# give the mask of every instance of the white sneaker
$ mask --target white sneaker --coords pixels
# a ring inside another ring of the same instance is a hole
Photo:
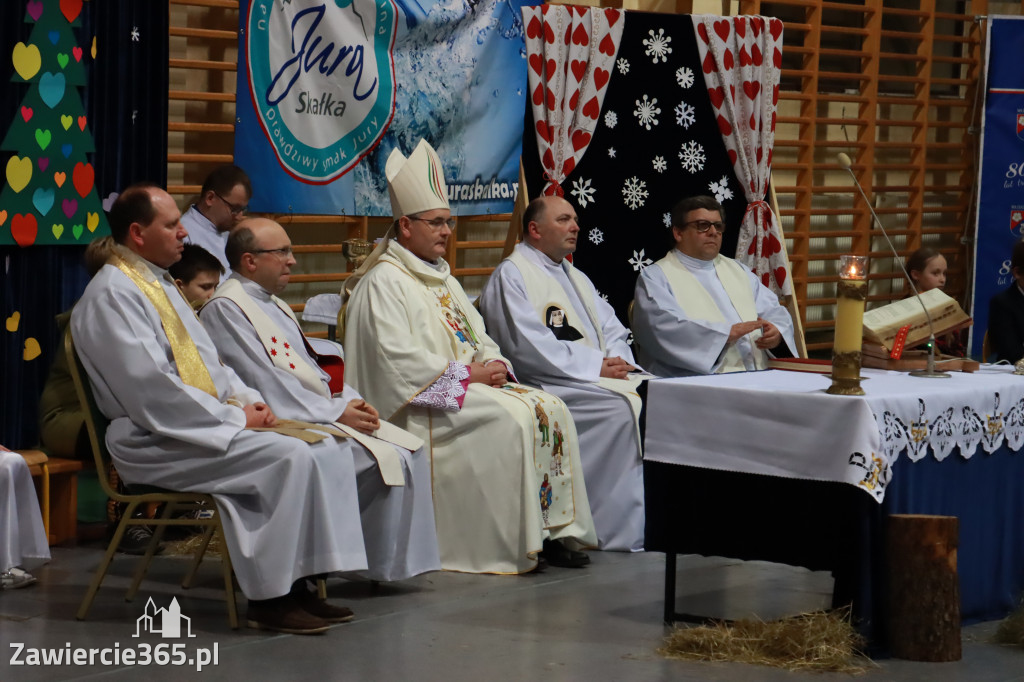
[[[0,590],[15,589],[25,587],[37,582],[37,579],[27,572],[17,567],[13,567],[7,571],[0,573]]]

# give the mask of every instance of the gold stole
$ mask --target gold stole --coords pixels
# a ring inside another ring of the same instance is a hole
[[[155,278],[151,280],[120,254],[115,251],[112,255],[111,263],[125,274],[146,296],[157,311],[164,331],[170,344],[179,376],[184,383],[218,398],[218,392],[209,372],[194,342],[163,288]]]

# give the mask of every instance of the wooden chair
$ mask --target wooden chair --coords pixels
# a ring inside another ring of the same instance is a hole
[[[120,493],[111,487],[107,476],[100,474],[98,479],[106,495],[115,501],[128,504],[76,615],[79,620],[85,619],[127,527],[134,525],[155,526],[155,531],[125,597],[129,602],[134,599],[167,526],[199,526],[205,528],[202,540],[182,584],[182,588],[189,588],[201,562],[214,531],[224,536],[219,511],[212,495],[191,492],[183,493],[146,486],[127,494]],[[97,471],[106,472],[111,459],[105,444],[105,434],[109,423],[97,407],[88,378],[75,350],[71,333],[69,328],[65,335],[65,348],[69,368],[83,412]],[[233,629],[238,629],[238,623],[231,561],[225,544],[222,556],[222,567],[229,622]],[[136,509],[151,503],[163,504],[163,511],[159,518],[135,518]],[[209,518],[174,518],[179,512],[197,510],[201,508],[214,509],[214,514]]]
[[[981,361],[984,363],[987,363],[992,351],[989,344],[989,333],[987,328],[983,337],[982,348],[982,357]]]

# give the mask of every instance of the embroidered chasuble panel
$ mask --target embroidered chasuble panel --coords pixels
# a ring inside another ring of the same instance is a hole
[[[747,203],[734,172],[705,83],[691,16],[625,12],[625,26],[606,95],[585,154],[562,182],[561,189],[578,214],[580,231],[573,263],[590,278],[598,291],[613,306],[619,319],[628,326],[627,310],[639,272],[665,255],[674,244],[669,219],[671,208],[681,199],[698,194],[713,195],[725,207],[727,228],[720,253],[729,257],[735,253],[739,228]],[[526,108],[523,159],[530,199],[537,197],[547,183],[538,154],[533,117],[529,104]]]
[[[575,498],[573,490],[572,458],[569,451],[576,437],[575,427],[571,424],[565,404],[559,399],[551,394],[516,384],[509,383],[499,389],[507,395],[525,404],[535,415],[533,454],[533,466],[544,529],[557,528],[571,523],[575,518]]]
[[[480,347],[480,337],[470,321],[462,305],[445,284],[441,283],[430,283],[426,285],[430,299],[433,305],[450,342],[453,360],[469,364],[474,361],[474,355]]]

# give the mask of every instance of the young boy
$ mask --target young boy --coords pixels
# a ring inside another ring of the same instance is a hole
[[[169,268],[170,273],[177,285],[194,308],[199,308],[210,299],[220,280],[220,276],[225,272],[224,268],[216,257],[204,248],[198,245],[186,243],[180,260]]]

